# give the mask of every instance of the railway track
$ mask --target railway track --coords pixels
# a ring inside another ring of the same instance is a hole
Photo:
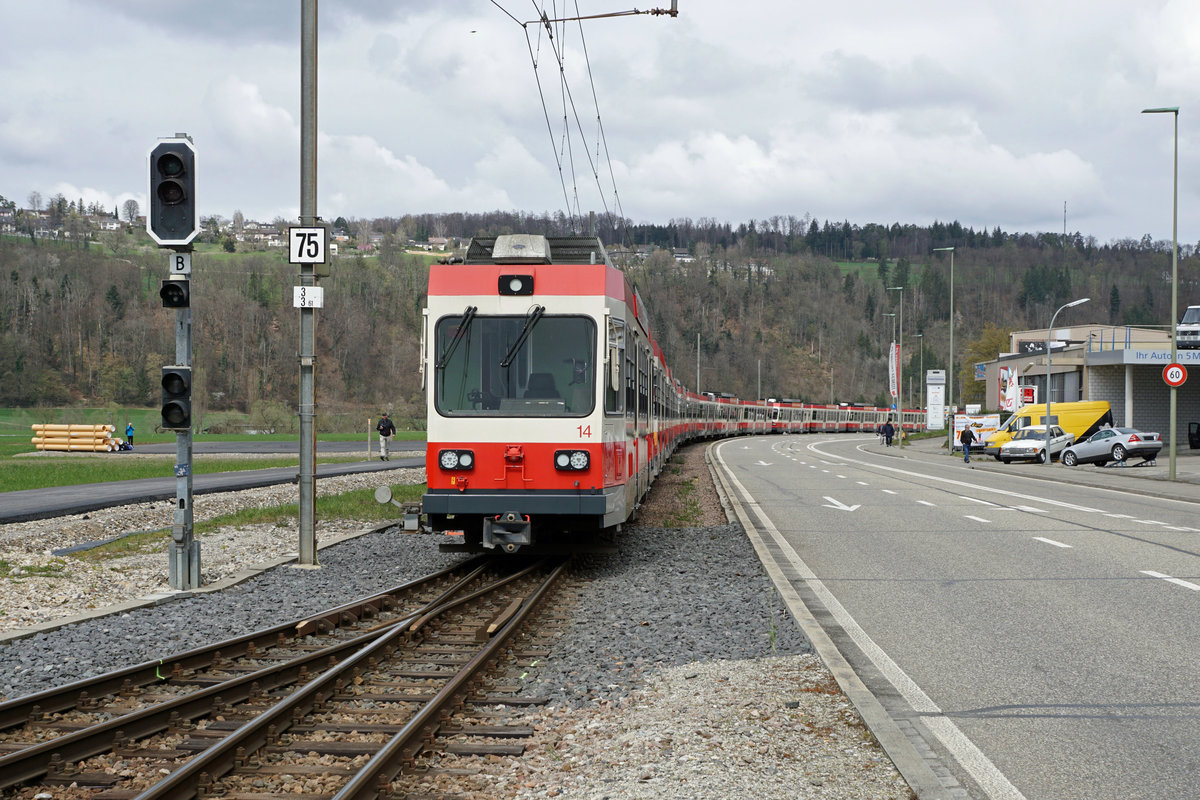
[[[566,559],[525,562],[478,558],[343,607],[218,644],[0,704],[0,789],[32,798],[40,793],[114,800],[215,796],[261,800],[271,797],[371,798],[387,793],[388,784],[437,734],[484,742],[484,752],[513,752],[503,739],[522,734],[512,726],[442,725],[451,712],[475,704],[520,704],[519,687],[487,687],[481,676],[507,651],[509,640],[566,570]]]

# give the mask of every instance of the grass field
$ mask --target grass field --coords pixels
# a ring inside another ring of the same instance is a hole
[[[169,477],[173,475],[174,455],[149,458],[129,459],[123,454],[88,455],[79,456],[64,455],[43,459],[22,459],[0,460],[0,492],[126,480]],[[193,475],[281,467],[298,466],[298,457],[281,456],[269,458],[242,459],[217,456],[195,456],[193,463]],[[318,457],[317,463],[346,463],[364,460],[352,455]]]
[[[0,492],[109,481],[172,476],[173,456],[146,458],[129,458],[127,453],[97,454],[52,454],[28,456],[37,453],[30,426],[35,423],[113,424],[117,429],[113,436],[123,439],[126,422],[133,421],[135,428],[135,456],[138,446],[153,443],[175,443],[175,433],[152,433],[159,420],[158,408],[74,408],[28,409],[0,408]],[[194,459],[194,474],[294,466],[298,464],[298,457],[283,455],[272,458],[243,459],[217,455],[197,455]],[[296,434],[202,434],[194,436],[194,442],[297,442]],[[320,433],[317,440],[362,442],[365,456],[367,433]],[[424,431],[398,431],[393,448],[404,448],[403,441],[424,439]],[[341,463],[361,460],[361,455],[345,454],[318,457],[318,463]],[[371,436],[371,447],[378,449],[377,437]]]

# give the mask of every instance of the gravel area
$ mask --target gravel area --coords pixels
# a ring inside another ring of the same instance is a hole
[[[441,765],[465,768],[475,776],[414,778],[403,791],[468,797],[681,798],[909,798],[913,796],[788,615],[740,528],[727,522],[703,460],[702,445],[681,452],[656,483],[639,523],[622,532],[619,554],[587,556],[576,573],[574,611],[550,655],[528,671],[529,691],[551,701],[522,720],[537,731],[521,759],[451,758]],[[321,570],[275,568],[219,592],[203,593],[79,622],[0,643],[0,697],[13,697],[296,617],[377,591],[462,557],[437,552],[435,537],[391,531],[358,536],[320,550]],[[6,620],[47,621],[139,593],[150,576],[116,563],[97,575],[79,571],[70,559],[58,577],[0,578]],[[295,529],[222,531],[202,538],[205,579],[295,551]],[[31,560],[72,538],[113,536],[112,518],[83,534],[69,532],[109,511],[78,520],[0,526],[0,560],[21,553]],[[166,557],[159,552],[143,568],[159,573],[150,590],[161,590]],[[197,499],[197,518],[208,496],[230,505],[258,500],[208,495]],[[333,491],[335,478],[319,482],[319,491]],[[320,527],[317,536],[330,538],[337,526]],[[138,521],[144,530],[164,525]],[[290,502],[296,489],[282,486]]]

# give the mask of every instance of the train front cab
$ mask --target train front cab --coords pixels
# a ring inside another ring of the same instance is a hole
[[[425,320],[424,373],[428,406],[427,489],[421,504],[430,530],[453,535],[442,548],[474,551],[500,548],[510,553],[565,530],[598,533],[618,525],[627,518],[629,474],[647,469],[645,448],[629,447],[629,431],[647,431],[647,418],[625,417],[629,394],[650,397],[646,379],[638,375],[639,358],[621,319],[610,316],[611,294],[622,294],[626,285],[620,272],[597,257],[558,263],[496,263],[491,257],[492,239],[484,241],[487,253],[464,264],[433,265]],[[589,237],[571,237],[582,248],[599,241]]]

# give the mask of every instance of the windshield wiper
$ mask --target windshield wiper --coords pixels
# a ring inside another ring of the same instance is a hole
[[[501,368],[508,368],[513,359],[528,337],[533,328],[545,313],[545,307],[537,304],[531,311],[527,317],[524,325],[519,335],[500,363]]]
[[[435,364],[435,368],[439,370],[444,369],[473,322],[478,308],[474,306],[468,306],[464,311],[462,319],[451,341],[450,341],[442,355]]]

